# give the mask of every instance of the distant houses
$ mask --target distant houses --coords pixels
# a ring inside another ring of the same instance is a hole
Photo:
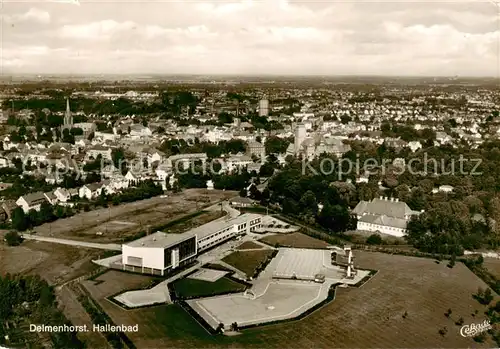
[[[26,195],[19,197],[19,198],[16,202],[17,205],[22,208],[25,213],[27,213],[31,210],[33,209],[34,210],[39,211],[41,207],[41,204],[45,202],[49,202],[46,195],[42,192],[37,192],[33,193],[27,194]]]

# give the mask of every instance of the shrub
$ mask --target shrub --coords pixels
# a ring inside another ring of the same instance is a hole
[[[5,241],[8,246],[17,246],[21,244],[23,239],[21,237],[18,233],[17,231],[9,231],[5,236]]]
[[[382,239],[380,235],[376,234],[372,234],[367,238],[366,243],[372,245],[378,245],[382,244]]]

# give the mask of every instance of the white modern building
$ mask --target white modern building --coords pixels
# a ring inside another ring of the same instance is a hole
[[[234,237],[253,231],[259,227],[262,220],[262,216],[258,214],[243,214],[235,218],[229,219],[212,221],[206,224],[181,234],[170,234],[162,232],[157,232],[134,241],[122,245],[122,262],[113,266],[128,271],[157,275],[164,275],[172,270],[192,262],[196,258],[197,254],[208,249],[216,246]]]
[[[260,226],[262,220],[262,216],[258,214],[254,214],[246,213],[232,219],[211,222],[196,228],[195,228],[188,232],[196,235],[198,240],[198,251],[200,252],[210,248],[234,237],[253,231]]]
[[[167,272],[192,261],[197,256],[197,236],[188,232],[181,234],[169,234],[161,232],[160,231],[129,243],[122,245],[122,269],[125,270],[158,275],[163,275]]]

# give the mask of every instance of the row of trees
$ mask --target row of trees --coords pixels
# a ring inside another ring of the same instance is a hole
[[[47,202],[43,202],[39,211],[33,209],[28,212],[28,214],[25,214],[22,208],[18,207],[13,210],[11,214],[12,224],[12,228],[13,228],[19,231],[24,231],[42,224],[52,222],[58,219],[69,217],[75,214],[74,210],[69,207],[63,207],[58,205],[52,206]]]
[[[0,276],[0,344],[7,345],[24,346],[30,342],[36,343],[39,339],[37,338],[29,338],[30,334],[26,332],[23,337],[19,338],[17,343],[7,343],[7,338],[13,339],[20,336],[11,333],[13,328],[16,332],[21,328],[25,328],[25,323],[42,324],[49,326],[71,325],[58,308],[53,288],[44,280],[37,276],[28,275],[24,276],[7,274],[4,277]],[[51,347],[63,349],[68,348],[84,348],[84,343],[78,339],[75,332],[55,332],[50,333]],[[11,324],[8,328],[4,326],[7,322]]]
[[[302,174],[300,161],[289,159],[290,161],[282,170],[271,178],[268,186],[270,193],[270,203],[279,204],[282,208],[284,213],[296,216],[310,224],[318,224],[332,232],[342,232],[356,228],[356,221],[349,211],[349,204],[355,193],[350,186],[346,186],[343,182],[330,182],[324,175],[310,176]]]
[[[65,218],[72,216],[81,208],[91,209],[83,199],[74,209],[70,207],[65,207],[57,205],[53,206],[46,202],[42,203],[39,211],[32,209],[26,215],[22,208],[18,207],[13,210],[11,215],[12,219],[12,228],[20,231],[24,231],[40,225],[54,221],[58,219]],[[103,190],[100,196],[93,203],[98,206],[107,206],[110,202],[114,205],[142,200],[161,195],[163,191],[162,187],[158,185],[151,180],[138,183],[137,187],[125,189],[124,191],[114,194],[109,195]]]
[[[242,140],[234,139],[227,141],[221,141],[217,143],[206,142],[202,142],[196,137],[191,144],[183,139],[170,139],[162,143],[159,149],[168,156],[173,155],[191,153],[206,153],[208,158],[217,158],[224,154],[229,154],[246,153],[246,144]]]
[[[5,183],[12,183],[12,186],[1,191],[0,192],[1,196],[7,199],[17,200],[21,196],[34,192],[47,192],[55,190],[59,186],[67,189],[74,188],[78,188],[85,184],[97,182],[101,180],[100,173],[88,173],[83,180],[82,176],[75,172],[63,174],[59,174],[62,178],[62,182],[56,185],[48,184],[43,177],[22,174],[22,168],[6,168],[4,169],[0,169],[0,180]]]

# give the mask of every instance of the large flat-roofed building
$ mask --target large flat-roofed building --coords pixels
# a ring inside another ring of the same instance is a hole
[[[168,272],[178,267],[186,264],[195,259],[198,252],[198,245],[197,236],[189,232],[181,234],[169,234],[161,232],[157,232],[134,241],[122,245],[122,264],[124,270],[139,272],[157,275],[164,275]]]
[[[237,236],[253,231],[261,226],[262,215],[257,214],[245,213],[235,218],[213,221],[181,234],[169,234],[162,232],[157,232],[126,244],[122,244],[122,256],[121,263],[114,264],[114,267],[129,271],[157,275],[164,275],[168,273],[172,270],[187,264],[195,259],[198,253],[218,245]]]
[[[232,219],[214,221],[193,229],[188,232],[188,233],[196,235],[198,240],[198,251],[200,252],[217,245],[231,238],[253,231],[261,225],[262,215],[257,214],[246,213]]]

